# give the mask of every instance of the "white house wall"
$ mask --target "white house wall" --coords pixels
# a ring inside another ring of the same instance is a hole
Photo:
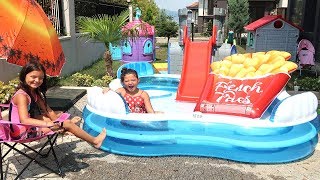
[[[199,0],[198,11],[199,15],[198,13],[198,16],[203,16],[207,15],[208,9],[208,0]]]
[[[79,37],[77,34],[75,39],[67,38],[61,38],[60,41],[66,58],[66,62],[62,70],[61,75],[62,76],[70,75],[71,74],[84,68],[85,67],[90,65],[94,63],[98,58],[102,57],[102,56],[106,49],[105,50],[105,45],[102,43],[97,43],[92,41],[88,41],[84,39]]]
[[[261,51],[278,50],[282,50],[291,53],[292,61],[296,57],[297,41],[299,34],[299,29],[298,29],[294,27],[290,24],[283,21],[283,27],[279,29],[275,29],[273,26],[274,21],[264,26],[257,29],[256,31],[255,38],[256,36],[255,43],[255,51],[257,52]]]

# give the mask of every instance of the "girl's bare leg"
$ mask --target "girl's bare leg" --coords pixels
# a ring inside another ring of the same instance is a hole
[[[91,143],[94,147],[99,148],[102,144],[102,143],[106,136],[106,129],[103,129],[101,133],[98,136],[94,137],[90,135],[78,126],[74,124],[74,123],[69,120],[67,120],[63,122],[63,128],[64,128],[68,131],[72,133],[79,138],[88,142],[89,143]]]
[[[104,128],[98,136],[94,137],[90,135],[78,126],[71,121],[73,120],[65,120],[63,123],[63,127],[66,131],[70,132],[79,138],[86,141],[94,146],[94,147],[99,148],[102,144],[102,143],[106,136],[106,129]],[[45,116],[40,116],[36,118],[41,119],[47,122],[51,121],[51,119]],[[41,131],[45,133],[52,131],[52,129],[48,128],[41,128]],[[58,132],[62,131],[60,132],[64,131],[61,129],[62,130],[57,130]]]
[[[37,116],[37,120],[38,119],[46,121],[52,121],[50,118],[45,115],[41,115]],[[72,118],[71,121],[72,122],[75,124],[79,122],[79,120],[80,122],[82,118],[78,116],[76,116]],[[61,111],[54,111],[57,116],[60,117],[63,112]]]

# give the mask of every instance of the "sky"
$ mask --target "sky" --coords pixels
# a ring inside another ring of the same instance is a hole
[[[173,11],[178,11],[178,9],[180,9],[185,8],[185,7],[190,5],[194,2],[196,2],[199,0],[154,0],[160,9],[167,9]]]

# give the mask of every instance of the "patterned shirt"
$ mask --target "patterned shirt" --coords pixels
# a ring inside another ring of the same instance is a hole
[[[131,112],[134,113],[147,113],[147,111],[145,107],[144,100],[141,95],[137,96],[132,96],[126,93],[124,96],[124,98],[127,103],[129,107]]]

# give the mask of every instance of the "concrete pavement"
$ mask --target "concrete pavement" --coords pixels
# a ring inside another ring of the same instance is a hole
[[[73,136],[69,135],[58,138],[56,149],[58,157],[61,161],[63,170],[66,174],[65,178],[61,178],[55,174],[43,169],[33,163],[22,176],[23,179],[113,179],[140,179],[179,179],[184,180],[193,179],[202,180],[200,179],[247,180],[298,180],[318,180],[320,177],[320,147],[318,145],[313,155],[303,160],[295,162],[283,164],[269,164],[265,165],[259,164],[248,164],[213,158],[177,156],[159,157],[134,157],[111,154],[94,148],[86,142],[80,140]],[[26,162],[25,158],[16,154],[11,154],[5,161],[4,170],[7,172],[6,179],[13,179],[17,169],[21,170],[22,166],[21,163]],[[86,104],[86,96],[84,96],[68,111],[70,114],[81,116],[82,110]],[[49,165],[51,160],[45,160]]]

